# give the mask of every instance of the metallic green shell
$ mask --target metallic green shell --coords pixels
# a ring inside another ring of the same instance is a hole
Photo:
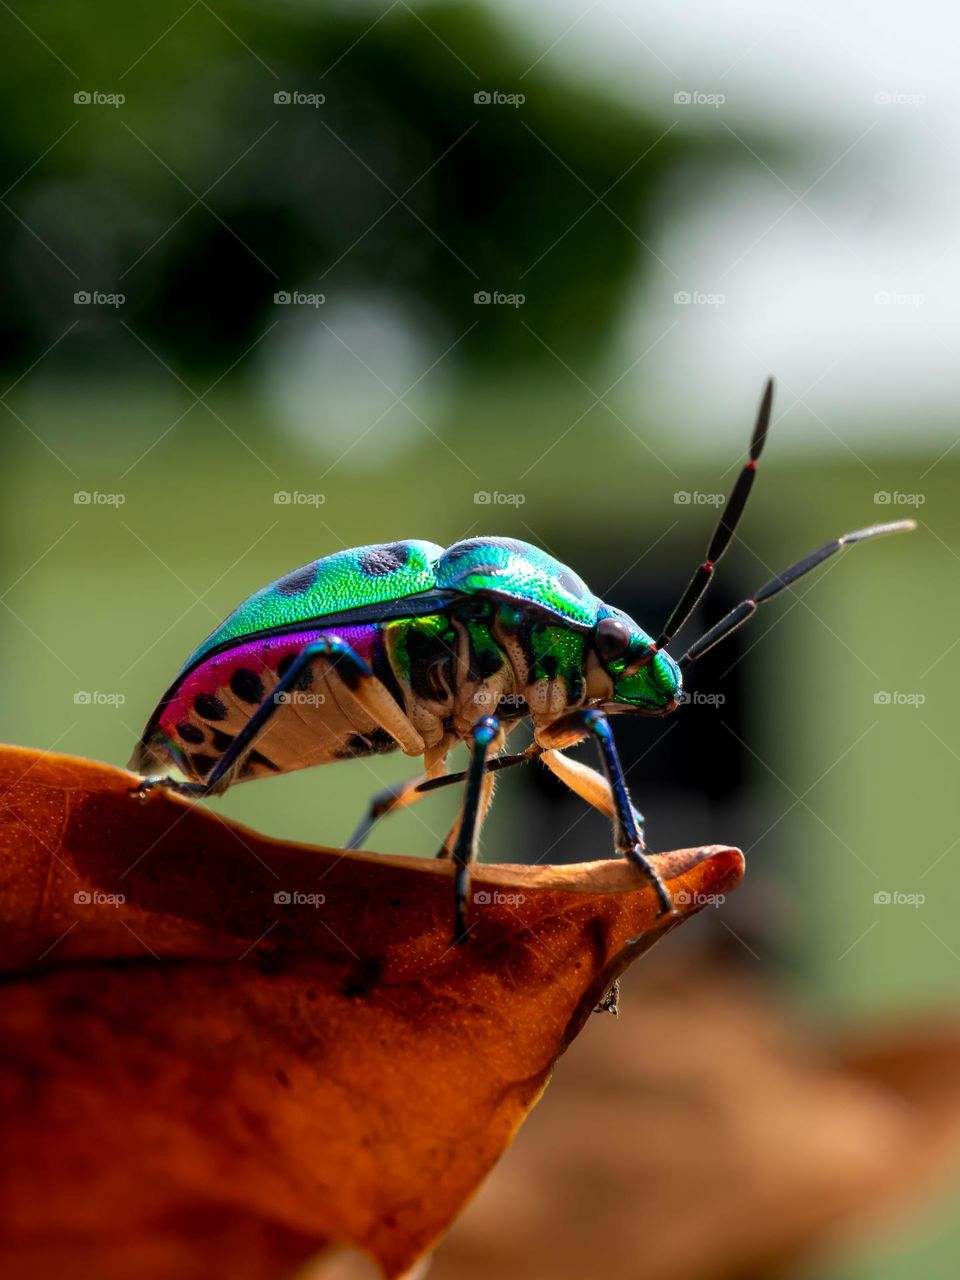
[[[504,538],[474,538],[455,544],[444,552],[436,572],[437,586],[470,594],[489,591],[524,604],[539,605],[568,622],[587,628],[595,626],[602,603],[573,571],[542,550],[528,543]]]
[[[331,554],[286,575],[247,598],[199,647],[185,664],[185,669],[193,666],[212,650],[228,643],[245,639],[256,633],[313,621],[323,617],[420,594],[436,587],[435,567],[443,553],[442,547],[428,541],[407,540],[390,544],[373,544]]]
[[[413,540],[365,546],[337,552],[294,571],[250,596],[202,643],[183,666],[186,672],[212,651],[256,635],[302,624],[321,623],[324,618],[409,598],[414,613],[417,596],[440,590],[468,595],[490,592],[523,605],[540,606],[567,624],[590,629],[607,609],[573,571],[534,545],[519,541],[494,537],[464,540],[445,550],[429,541]],[[430,613],[437,606],[424,604]]]

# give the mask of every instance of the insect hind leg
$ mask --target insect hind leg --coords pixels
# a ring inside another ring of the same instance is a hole
[[[321,637],[301,649],[273,689],[267,694],[223,753],[205,780],[201,782],[181,782],[173,778],[153,777],[144,779],[133,793],[142,798],[154,789],[165,789],[192,798],[203,798],[221,789],[232,770],[279,709],[284,706],[287,694],[295,688],[305,668],[318,658],[327,658],[350,692],[364,708],[395,740],[406,753],[422,754],[423,743],[411,724],[364,660],[344,640],[334,635]]]
[[[428,793],[429,788],[424,787],[424,783],[445,781],[447,755],[453,743],[452,739],[445,738],[438,744],[424,752],[425,770],[423,774],[386,787],[374,794],[368,803],[367,811],[345,846],[349,850],[359,849],[372,828],[380,818],[416,803]]]
[[[137,798],[144,799],[154,790],[166,790],[187,798],[202,798],[209,793],[208,786],[205,782],[182,781],[171,776],[150,775],[141,779],[139,784],[134,793]]]

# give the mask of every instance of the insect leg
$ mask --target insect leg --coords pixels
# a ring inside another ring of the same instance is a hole
[[[223,753],[207,778],[202,783],[182,783],[170,778],[150,777],[143,780],[135,793],[142,797],[153,789],[162,788],[193,797],[203,797],[216,792],[230,772],[264,727],[285,704],[285,695],[294,689],[304,669],[318,657],[327,657],[349,691],[404,749],[411,747],[417,755],[423,752],[423,743],[387,691],[376,679],[368,665],[350,646],[336,636],[324,636],[302,649],[273,689],[263,700]],[[381,710],[382,698],[377,696],[378,688],[391,703],[395,717],[388,707]],[[397,716],[403,721],[403,726],[396,725]]]
[[[348,849],[359,849],[375,823],[382,817],[418,802],[427,792],[421,788],[425,782],[444,778],[447,754],[452,744],[452,739],[445,739],[438,746],[425,752],[426,771],[422,774],[385,788],[374,794],[369,803],[367,812],[345,846]]]
[[[558,750],[544,751],[540,758],[553,774],[579,797],[605,815],[612,822],[616,822],[616,811],[611,787],[603,775],[579,761],[569,758]],[[634,818],[641,843],[644,837],[643,826],[644,820],[642,815],[634,808]]]
[[[487,755],[490,747],[502,737],[499,722],[493,715],[482,719],[471,727],[472,752],[467,774],[463,808],[453,849],[453,858],[456,866],[455,881],[455,944],[460,945],[467,940],[466,906],[469,877],[469,865],[475,856],[477,832],[482,815],[484,786],[492,787],[493,778],[485,770]]]
[[[522,752],[511,755],[500,755],[488,760],[486,767],[488,773],[497,772],[502,769],[526,763],[539,757],[545,749],[535,742]],[[451,774],[445,774],[441,777],[429,779],[421,782],[419,788],[421,792],[425,793],[463,781],[467,776],[467,770]]]
[[[153,790],[165,790],[189,798],[201,798],[209,793],[207,782],[183,781],[171,777],[160,775],[150,775],[141,779],[133,794],[140,798],[144,798]]]
[[[372,828],[381,817],[417,802],[424,794],[418,790],[421,783],[426,780],[425,775],[421,774],[384,788],[373,795],[369,801],[367,811],[344,847],[351,850],[360,849]]]
[[[670,892],[647,856],[638,816],[631,802],[609,720],[602,710],[594,707],[577,711],[571,719],[578,719],[585,730],[595,737],[609,790],[613,813],[614,837],[617,850],[641,870],[653,885],[664,913],[672,913],[674,909]]]
[[[542,753],[541,758],[548,769],[579,797],[615,822],[616,814],[612,789],[604,776],[581,762],[567,757],[558,750],[549,750]],[[619,1002],[620,988],[617,980],[594,1009],[594,1013],[609,1013],[619,1017]],[[634,808],[633,813],[642,846],[644,817]]]
[[[488,766],[485,771],[481,791],[475,828],[475,840],[478,838],[492,802],[495,781]],[[450,859],[463,821],[463,809],[461,808],[454,821],[440,849],[436,855],[437,859]]]

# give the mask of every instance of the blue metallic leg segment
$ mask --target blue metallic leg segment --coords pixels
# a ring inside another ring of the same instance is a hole
[[[609,721],[605,713],[595,707],[578,713],[584,728],[593,735],[598,745],[604,772],[610,787],[616,815],[614,832],[616,848],[643,871],[655,889],[663,912],[673,914],[674,906],[670,892],[647,856],[642,831],[637,822],[637,816],[630,799],[615,741]]]
[[[462,815],[453,853],[455,868],[455,945],[461,945],[467,940],[468,932],[466,917],[467,896],[469,885],[469,866],[475,855],[478,819],[486,769],[487,753],[492,743],[500,736],[500,725],[496,717],[490,716],[482,719],[472,727],[472,752],[467,774]]]

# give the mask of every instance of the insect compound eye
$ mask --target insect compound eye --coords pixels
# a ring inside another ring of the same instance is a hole
[[[629,628],[617,618],[607,617],[600,621],[596,630],[595,644],[596,650],[601,660],[607,663],[623,657],[629,650],[631,643],[631,634]]]

